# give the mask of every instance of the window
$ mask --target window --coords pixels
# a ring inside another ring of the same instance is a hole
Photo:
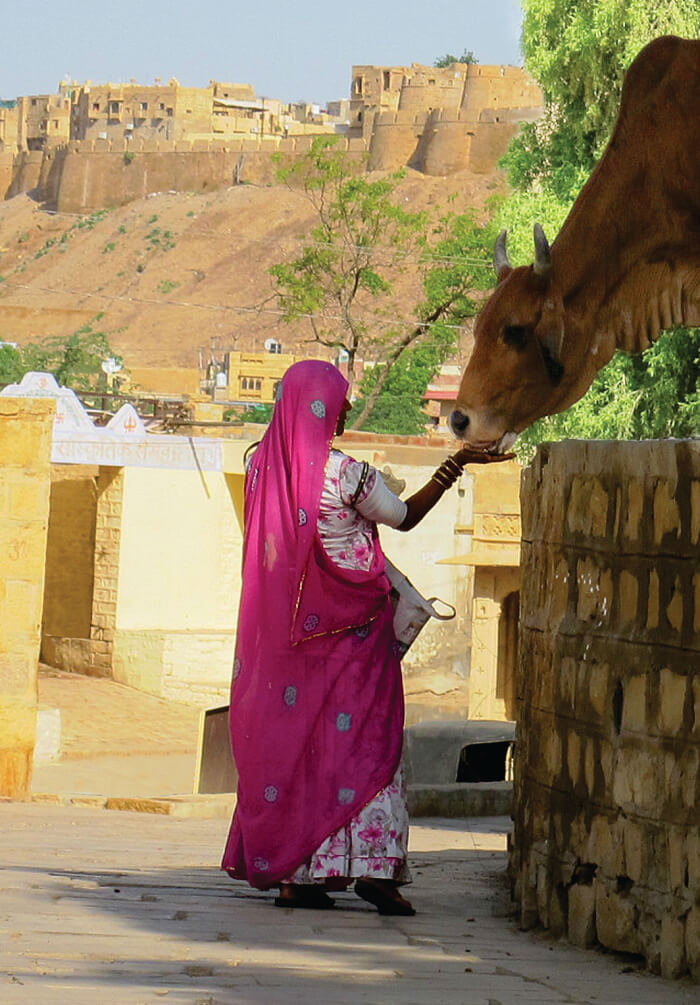
[[[171,117],[173,116],[173,109],[172,107],[168,107],[167,110],[167,115]]]
[[[100,106],[99,102],[93,102],[92,107],[93,111],[98,111],[100,110]]]
[[[159,109],[161,110],[165,110],[165,106],[164,103],[159,103]]]
[[[383,86],[385,90],[389,90],[391,85],[391,75],[389,71],[383,71]]]
[[[32,106],[36,106],[37,104],[37,100],[36,98],[32,98],[31,101]]]
[[[118,101],[112,101],[108,104],[110,104],[110,114],[114,115],[118,115],[120,110]]]
[[[59,127],[59,121],[57,120],[53,120],[53,126],[56,131]]]
[[[241,381],[241,389],[243,390],[247,390],[248,388],[248,378],[242,376]]]
[[[363,94],[363,83],[364,85],[363,77],[359,76],[354,79],[353,84],[353,94],[360,96]]]
[[[256,379],[255,382],[255,390],[260,392],[262,385],[261,379]]]

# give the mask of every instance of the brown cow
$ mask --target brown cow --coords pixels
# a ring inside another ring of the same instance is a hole
[[[475,348],[464,374],[451,422],[454,433],[478,448],[501,452],[509,448],[518,433],[543,416],[565,410],[587,391],[596,373],[618,349],[636,354],[649,346],[665,327],[700,324],[700,42],[668,36],[656,40],[644,48],[626,73],[617,122],[607,149],[577,199],[550,250],[541,227],[535,226],[535,263],[528,267],[511,268],[506,255],[504,231],[496,243],[497,288],[480,313],[475,330]]]

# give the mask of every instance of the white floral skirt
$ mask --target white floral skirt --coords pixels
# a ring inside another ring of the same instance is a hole
[[[391,880],[401,885],[412,882],[407,864],[408,818],[405,783],[402,769],[400,765],[390,784],[380,791],[349,823],[326,838],[306,862],[299,866],[291,876],[281,882],[299,884],[324,883],[328,880],[354,879],[367,877]]]

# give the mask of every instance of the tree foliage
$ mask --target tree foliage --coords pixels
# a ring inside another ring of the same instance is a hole
[[[696,0],[673,0],[657,6],[638,0],[523,0],[524,17],[522,43],[527,70],[539,81],[545,96],[545,113],[539,122],[526,125],[510,146],[502,162],[514,191],[513,197],[496,208],[496,224],[509,230],[509,254],[514,264],[528,264],[533,259],[532,222],[540,220],[552,241],[563,223],[579,191],[609,139],[617,113],[624,73],[642,47],[658,35],[671,34],[694,38],[700,36],[700,6]],[[628,357],[618,353],[598,375],[587,395],[564,414],[544,418],[522,435],[519,449],[526,456],[539,441],[569,437],[636,438],[691,435],[700,433],[700,330],[678,328],[668,333],[641,356]]]
[[[440,218],[433,230],[433,242],[425,250],[423,258],[423,300],[415,306],[416,324],[402,334],[398,333],[385,359],[365,374],[360,390],[361,401],[356,404],[353,426],[374,431],[411,434],[425,429],[426,417],[422,409],[422,397],[429,383],[454,350],[463,324],[475,315],[478,307],[474,294],[489,289],[492,283],[491,251],[496,234],[491,225],[479,226],[473,213],[449,213]]]
[[[282,162],[277,174],[281,181],[300,186],[314,206],[318,221],[297,258],[271,267],[277,298],[287,320],[307,318],[314,342],[346,351],[351,384],[356,356],[377,365],[367,371],[351,420],[353,428],[380,428],[386,432],[411,431],[426,424],[420,401],[427,384],[456,343],[460,325],[477,311],[472,292],[489,288],[491,280],[491,255],[494,233],[478,226],[474,215],[448,211],[432,222],[425,213],[408,213],[397,203],[396,189],[403,175],[398,173],[376,181],[359,176],[357,163],[336,147],[334,137],[316,137],[307,155],[289,165]],[[397,322],[393,284],[401,270],[419,271],[423,296],[401,306],[404,320]],[[395,406],[388,397],[406,394],[407,382],[417,390],[414,405]],[[415,357],[409,351],[425,342],[426,350]],[[391,382],[390,375],[405,353],[409,353]]]
[[[108,333],[97,330],[92,326],[103,316],[99,314],[93,321],[82,326],[68,337],[55,336],[14,348],[8,345],[0,346],[0,386],[18,382],[27,372],[38,371],[52,373],[60,385],[69,387],[77,391],[107,390],[107,377],[101,367],[102,361],[112,357],[121,363],[121,359],[110,347]]]
[[[479,62],[478,58],[474,55],[473,51],[464,49],[462,55],[459,57],[448,53],[435,59],[433,66],[437,68],[445,68],[454,63],[475,64]]]
[[[573,198],[581,183],[581,171],[588,174],[607,143],[617,114],[623,77],[630,64],[645,44],[664,33],[691,38],[700,36],[700,6],[696,0],[673,0],[653,5],[644,0],[523,0],[522,48],[527,69],[541,85],[545,96],[546,114],[540,122],[527,125],[512,145],[505,161],[511,183],[522,188],[530,187],[535,180],[554,191],[564,200]]]
[[[347,354],[349,376],[352,384],[355,360],[360,349],[366,357],[370,348],[375,352],[390,338],[390,331],[376,323],[381,306],[388,304],[392,293],[391,277],[407,265],[406,254],[419,245],[425,224],[424,214],[405,211],[396,201],[395,189],[403,176],[400,172],[377,180],[370,180],[359,173],[357,163],[336,146],[337,136],[319,136],[314,138],[307,154],[286,165],[281,157],[277,173],[279,180],[302,189],[314,207],[317,221],[299,255],[291,261],[274,265],[270,270],[278,300],[287,322],[304,318],[308,321],[312,339],[325,346],[343,350]]]

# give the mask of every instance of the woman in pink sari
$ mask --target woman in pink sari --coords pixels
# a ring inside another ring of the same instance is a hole
[[[237,804],[221,866],[231,875],[262,889],[279,887],[278,906],[326,908],[334,905],[326,890],[343,889],[355,881],[355,892],[386,914],[415,914],[398,887],[410,880],[406,863],[408,822],[401,768],[404,706],[399,651],[392,628],[393,613],[376,526],[378,521],[408,531],[428,512],[457,477],[465,461],[501,460],[465,448],[442,465],[428,483],[405,503],[389,491],[379,473],[330,448],[333,436],[342,432],[348,409],[347,382],[335,367],[322,361],[304,361],[289,368],[281,382],[273,418],[249,465],[246,478],[243,578],[231,697],[230,730],[239,779]]]

